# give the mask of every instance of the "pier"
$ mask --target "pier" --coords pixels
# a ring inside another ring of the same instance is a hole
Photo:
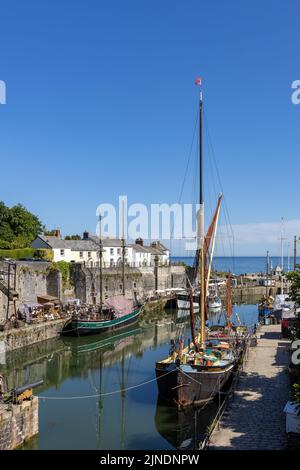
[[[287,439],[285,429],[285,415],[283,411],[285,405],[289,398],[289,386],[288,367],[290,358],[289,351],[290,340],[281,339],[280,325],[271,325],[262,327],[257,335],[258,339],[257,346],[250,349],[249,355],[239,379],[235,392],[219,424],[215,429],[210,440],[209,449],[218,450],[226,449],[231,450],[282,450],[287,448]]]

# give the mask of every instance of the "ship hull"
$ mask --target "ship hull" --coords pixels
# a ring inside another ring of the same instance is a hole
[[[182,408],[194,404],[199,404],[211,401],[217,393],[221,390],[232,374],[234,367],[233,362],[223,367],[217,367],[208,369],[183,365],[176,367],[174,363],[167,365],[156,364],[156,373],[157,383],[160,395],[168,402],[175,405],[179,408]]]
[[[190,298],[188,295],[184,294],[177,294],[177,308],[182,309],[190,309]],[[199,308],[199,296],[194,295],[193,298],[193,305],[195,309]]]
[[[110,320],[104,320],[100,321],[88,320],[72,319],[66,323],[63,329],[61,334],[67,336],[78,336],[96,334],[108,331],[113,331],[121,329],[126,327],[132,325],[138,321],[141,310],[141,307],[128,314],[121,317]]]

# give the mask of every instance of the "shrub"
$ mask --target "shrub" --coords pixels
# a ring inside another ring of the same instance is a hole
[[[23,248],[21,249],[0,249],[0,258],[8,258],[15,259],[28,258],[32,258],[34,255],[34,251],[36,251],[32,248]]]
[[[62,278],[63,286],[66,287],[69,285],[70,277],[70,263],[69,263],[65,261],[59,261],[57,262],[52,262],[51,266],[48,268],[49,270],[60,271],[62,275]]]
[[[35,250],[33,255],[35,259],[36,258],[48,261],[53,261],[53,251],[50,249],[44,249],[40,248]]]

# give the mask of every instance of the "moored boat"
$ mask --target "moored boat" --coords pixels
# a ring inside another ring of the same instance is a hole
[[[122,310],[111,307],[109,308],[103,308],[101,314],[95,314],[93,319],[91,316],[83,317],[77,317],[75,316],[66,323],[62,331],[62,335],[78,336],[99,333],[111,330],[115,330],[124,328],[137,322],[142,308],[141,306],[135,305],[132,300],[132,305],[127,308]],[[111,303],[115,300],[120,300],[121,295],[119,298],[114,298],[110,299]],[[128,301],[128,299],[121,299],[123,300]]]
[[[237,362],[237,357],[231,341],[223,341],[216,338],[212,341],[207,336],[206,326],[207,312],[207,296],[219,214],[222,195],[219,196],[217,207],[210,225],[206,234],[204,232],[203,170],[202,147],[202,90],[200,90],[199,113],[199,128],[200,186],[200,208],[197,214],[197,249],[195,259],[194,283],[198,285],[199,293],[200,321],[200,330],[197,336],[195,330],[194,300],[195,290],[192,286],[189,291],[190,324],[192,339],[191,343],[184,347],[182,336],[179,342],[179,349],[171,351],[168,357],[156,362],[155,368],[158,388],[160,394],[165,400],[174,404],[179,408],[200,403],[211,401],[228,380]],[[197,84],[201,85],[201,79],[197,79]]]

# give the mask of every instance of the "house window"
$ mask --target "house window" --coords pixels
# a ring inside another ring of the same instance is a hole
[[[108,286],[106,284],[105,289],[106,293],[108,290]]]
[[[83,257],[83,253],[84,252],[80,251],[79,256],[82,260]]]
[[[117,248],[117,254],[120,255],[121,253],[121,249],[119,248]]]
[[[110,260],[110,265],[113,266],[113,263],[114,261],[112,257]]]
[[[114,253],[114,248],[110,248],[110,254],[113,255]]]
[[[133,285],[134,288],[136,288],[136,282],[134,282]]]
[[[63,256],[61,257],[65,256],[65,251],[66,250],[62,249],[60,251],[60,256]]]
[[[121,283],[119,287],[120,287],[120,291],[121,293],[123,289],[123,285]]]
[[[91,256],[91,252],[89,250],[88,254],[88,258],[92,257]]]

